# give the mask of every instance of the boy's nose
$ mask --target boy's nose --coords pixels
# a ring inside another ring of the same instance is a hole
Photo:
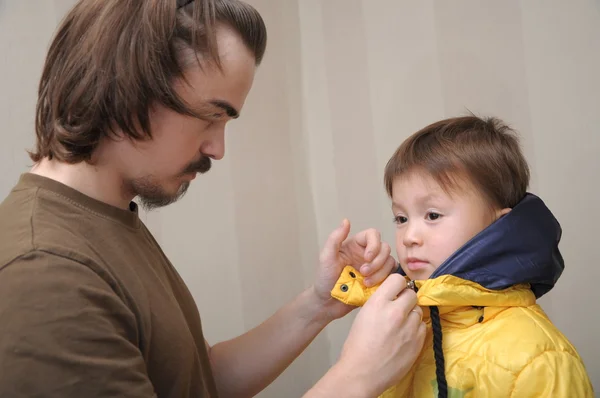
[[[406,229],[403,239],[403,243],[406,247],[417,245],[422,245],[422,237],[417,225],[413,224],[409,224]]]

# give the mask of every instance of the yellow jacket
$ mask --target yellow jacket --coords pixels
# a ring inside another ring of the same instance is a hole
[[[425,345],[415,364],[401,382],[384,393],[381,398],[492,397],[514,397],[593,398],[594,393],[584,365],[575,348],[551,322],[535,300],[550,290],[562,272],[564,264],[557,247],[560,236],[560,226],[537,197],[529,195],[522,203],[451,256],[427,281],[414,281],[419,304],[423,308],[427,331]],[[351,267],[345,267],[331,295],[348,304],[361,306],[378,287],[365,288],[360,274]],[[443,349],[434,355],[435,329],[431,321],[440,320],[437,335]],[[447,395],[441,394],[438,387],[439,381],[447,386]]]
[[[423,306],[427,328],[426,342],[423,350],[411,371],[399,384],[386,392],[381,398],[428,397],[438,397],[431,322],[427,307],[435,305],[439,310],[443,335],[442,340],[449,397],[578,397],[585,398],[594,396],[586,370],[576,350],[560,331],[556,329],[536,302],[535,296],[528,286],[515,286],[500,292],[489,291],[474,283],[451,276],[444,276],[417,284],[419,305]],[[477,301],[478,307],[470,306]]]

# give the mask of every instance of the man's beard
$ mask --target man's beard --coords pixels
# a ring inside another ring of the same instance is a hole
[[[168,193],[152,175],[138,178],[130,181],[130,188],[139,199],[140,205],[147,211],[166,206],[177,201],[185,195],[191,183],[187,181],[183,183],[175,194]],[[211,159],[207,157],[203,157],[198,161],[191,164],[180,174],[182,176],[193,173],[205,173],[209,171],[211,167]]]

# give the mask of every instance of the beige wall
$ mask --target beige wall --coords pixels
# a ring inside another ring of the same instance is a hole
[[[392,216],[382,186],[382,171],[388,157],[406,136],[433,120],[470,111],[501,116],[522,133],[525,150],[533,170],[532,191],[542,196],[565,228],[561,247],[568,267],[554,291],[542,300],[544,308],[581,352],[597,390],[600,386],[600,318],[595,290],[600,274],[595,238],[598,224],[600,139],[597,133],[600,122],[600,7],[599,1],[435,1],[401,2],[394,0],[251,0],[264,15],[270,30],[269,50],[241,119],[232,123],[228,131],[226,158],[199,180],[181,202],[143,217],[191,287],[201,311],[208,339],[212,342],[234,336],[259,323],[311,282],[321,244],[343,216],[350,218],[356,230],[371,226],[380,228],[386,241],[393,242]],[[46,47],[57,22],[73,0],[31,1],[0,0],[0,116],[3,122],[0,167],[8,172],[0,177],[0,197],[4,196],[29,163],[23,150],[33,143],[33,114],[37,81]],[[336,359],[353,316],[332,324],[288,371],[261,397],[299,396]]]

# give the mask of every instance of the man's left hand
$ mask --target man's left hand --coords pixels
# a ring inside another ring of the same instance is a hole
[[[367,287],[375,285],[385,280],[388,275],[397,269],[397,262],[390,256],[391,250],[389,244],[382,242],[380,233],[374,229],[363,230],[347,240],[350,230],[350,222],[345,219],[340,226],[331,233],[320,254],[320,264],[313,289],[318,298],[331,318],[336,319],[348,314],[354,307],[345,304],[331,297],[331,292],[345,265],[351,265],[366,278],[364,282]]]

